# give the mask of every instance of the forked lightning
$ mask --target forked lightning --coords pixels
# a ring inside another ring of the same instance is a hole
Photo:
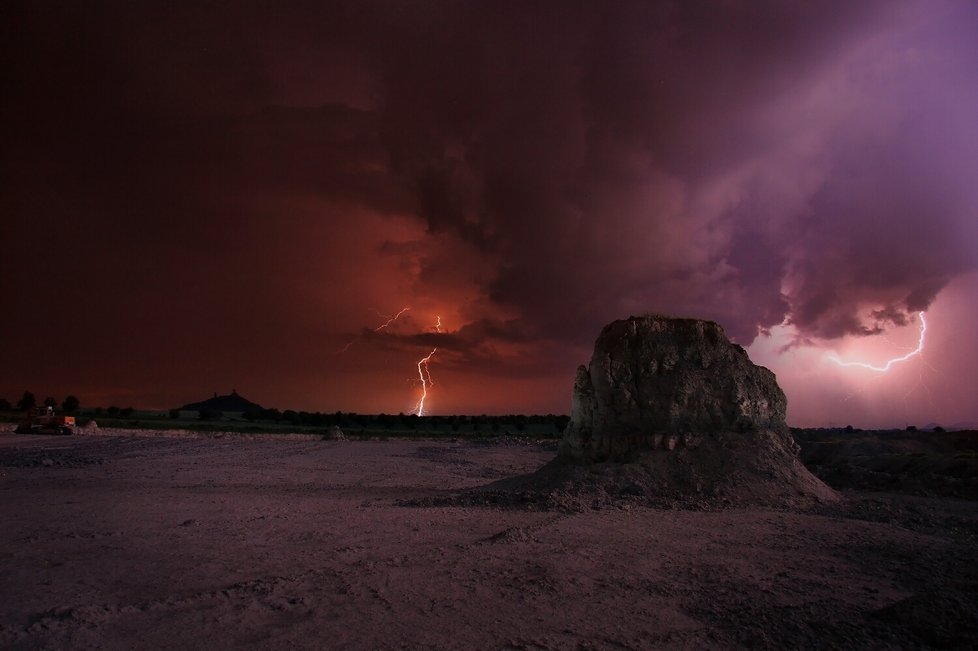
[[[844,362],[834,355],[829,355],[827,358],[840,366],[847,367],[857,367],[879,372],[886,372],[890,370],[893,365],[906,361],[921,353],[924,345],[926,329],[927,328],[924,313],[922,310],[918,314],[920,321],[920,330],[918,343],[915,349],[903,356],[891,359],[882,366],[875,366],[869,363],[854,361]]]

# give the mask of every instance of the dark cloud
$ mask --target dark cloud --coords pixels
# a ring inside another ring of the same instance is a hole
[[[495,302],[516,306],[543,336],[581,337],[600,321],[640,306],[655,310],[690,311],[719,319],[743,342],[787,319],[805,336],[828,337],[882,332],[881,327],[863,324],[863,310],[902,302],[903,310],[924,309],[949,279],[974,267],[954,232],[968,216],[974,197],[960,195],[960,165],[976,155],[961,131],[973,131],[959,104],[976,105],[975,94],[957,65],[961,47],[974,58],[974,46],[929,39],[948,35],[934,27],[975,18],[957,5],[940,5],[932,13],[913,5],[873,4],[849,5],[616,3],[605,8],[574,7],[567,16],[491,22],[458,49],[451,46],[470,15],[404,66],[395,67],[396,87],[384,107],[398,133],[410,133],[425,167],[415,173],[421,213],[432,233],[453,232],[498,256],[499,274],[487,289]],[[434,78],[454,89],[437,93]]]
[[[406,358],[429,345],[445,349],[443,363],[494,374],[565,372],[581,360],[559,358],[586,350],[603,323],[632,313],[659,311],[717,319],[742,344],[786,321],[801,343],[886,332],[928,307],[949,283],[975,269],[978,140],[974,6],[952,2],[568,2],[84,3],[7,3],[3,9],[2,216],[6,239],[26,243],[42,235],[52,249],[73,251],[35,267],[36,248],[20,245],[3,258],[0,291],[18,306],[45,291],[88,306],[72,334],[93,359],[115,346],[128,351],[160,347],[159,360],[188,351],[239,369],[235,351],[257,347],[283,377],[312,358],[373,320],[369,309],[416,308],[400,329],[362,334],[363,343]],[[64,338],[55,304],[5,325],[4,339]],[[444,333],[431,333],[427,319],[450,309],[455,323]],[[206,325],[186,329],[187,314]]]

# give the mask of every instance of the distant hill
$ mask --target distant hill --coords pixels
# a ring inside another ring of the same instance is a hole
[[[972,421],[961,421],[947,427],[948,431],[974,430],[978,430],[978,422]]]
[[[220,395],[215,394],[212,398],[199,402],[187,404],[179,408],[180,411],[195,411],[208,410],[224,412],[243,412],[264,409],[259,405],[250,401],[238,394],[236,390],[232,390],[231,394],[225,395]]]
[[[949,432],[974,430],[978,429],[978,423],[962,421],[949,425],[942,425],[936,422],[932,422],[920,428],[923,431],[933,431],[937,428],[940,427]]]

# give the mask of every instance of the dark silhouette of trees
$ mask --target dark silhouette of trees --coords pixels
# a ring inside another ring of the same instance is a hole
[[[36,405],[36,397],[29,391],[25,391],[21,399],[17,404],[17,409],[20,411],[27,411],[34,408]]]
[[[288,409],[283,411],[281,416],[283,420],[292,425],[299,425],[301,422],[298,412]]]
[[[44,399],[43,404],[46,407],[54,408],[58,405],[58,401],[54,398],[49,396]]]
[[[419,416],[415,413],[381,414],[362,414],[338,411],[331,413],[300,411],[289,409],[280,411],[274,408],[254,408],[241,412],[242,419],[249,424],[272,423],[299,428],[320,428],[336,426],[345,429],[368,431],[385,430],[389,432],[402,432],[407,435],[418,433],[425,435],[450,436],[469,431],[479,437],[506,435],[549,437],[560,434],[566,427],[570,419],[568,415],[524,415],[520,414],[498,415],[443,415]],[[86,409],[81,415],[97,417],[125,418],[138,415],[132,407],[122,409],[114,405],[107,408],[98,407]],[[216,421],[224,419],[226,412],[212,407],[196,410],[199,421]],[[62,407],[67,412],[79,411],[79,400],[73,395],[65,398]],[[168,413],[170,419],[179,419],[184,412],[171,408]],[[138,417],[153,419],[153,416],[141,412]],[[231,421],[237,420],[232,412]],[[0,411],[4,407],[0,401]]]

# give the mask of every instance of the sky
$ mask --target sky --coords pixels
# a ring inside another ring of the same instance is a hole
[[[234,390],[265,406],[331,412],[412,413],[424,389],[426,414],[569,413],[574,369],[587,361],[602,325],[646,311],[715,320],[760,363],[772,369],[788,396],[790,425],[873,427],[977,422],[978,211],[978,4],[954,0],[582,2],[449,1],[257,2],[13,2],[0,8],[0,232],[4,245],[0,263],[0,397],[77,395],[84,405],[167,408]],[[834,363],[830,358],[879,364],[917,349],[922,311],[927,324],[922,351],[884,373]]]

